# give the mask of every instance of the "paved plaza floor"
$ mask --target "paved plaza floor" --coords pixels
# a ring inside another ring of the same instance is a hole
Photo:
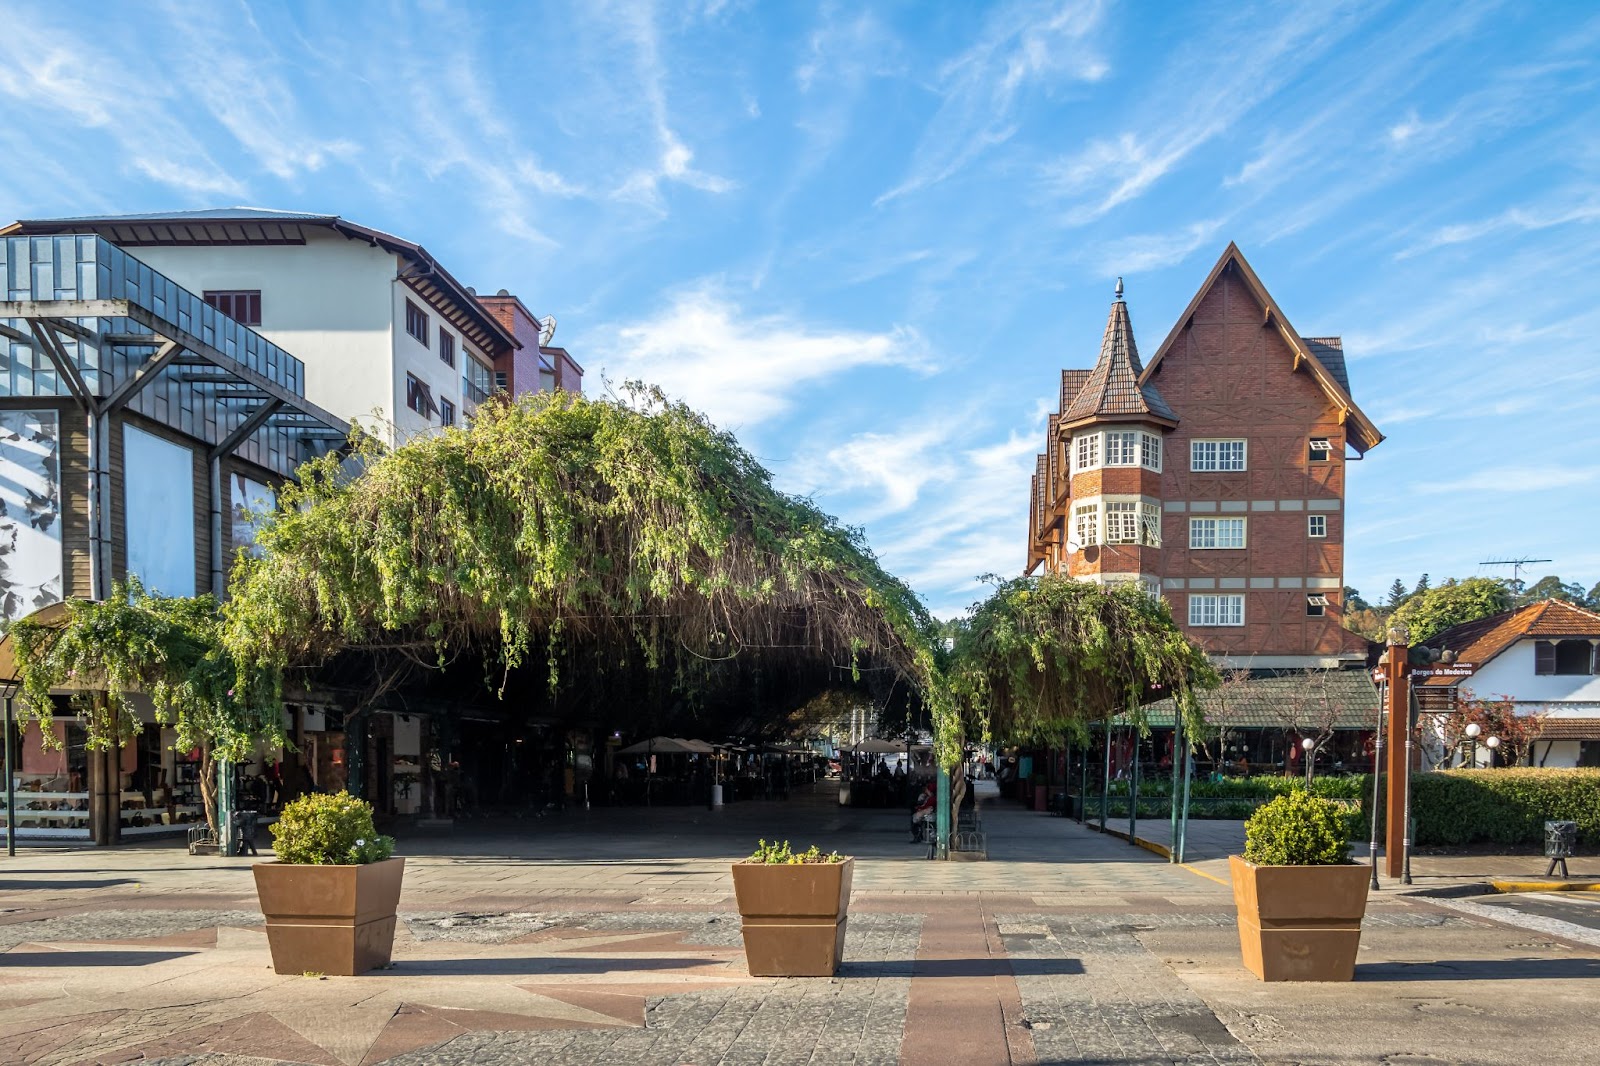
[[[533,820],[464,823],[448,833],[402,835],[407,870],[393,968],[354,979],[273,974],[247,859],[190,858],[181,847],[148,844],[112,850],[28,847],[0,865],[0,1063],[322,1064],[677,1063],[1379,1063],[1393,1065],[1596,1062],[1599,1045],[1600,933],[1565,919],[1589,903],[1407,894],[1390,884],[1371,901],[1355,983],[1262,985],[1241,968],[1224,858],[1227,828],[1212,826],[1186,866],[1071,822],[985,798],[983,815],[988,861],[934,863],[910,840],[904,812],[842,809],[826,784],[782,800],[706,808],[572,810]],[[834,979],[755,980],[745,970],[728,864],[761,837],[834,848],[858,857],[844,970]],[[1507,859],[1418,860],[1418,890],[1452,889],[1505,873]]]

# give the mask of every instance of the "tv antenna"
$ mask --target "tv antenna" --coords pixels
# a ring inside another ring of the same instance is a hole
[[[1520,585],[1522,568],[1530,564],[1552,562],[1552,559],[1544,558],[1506,558],[1486,560],[1480,563],[1481,566],[1495,566],[1508,565],[1513,568],[1513,582]]]

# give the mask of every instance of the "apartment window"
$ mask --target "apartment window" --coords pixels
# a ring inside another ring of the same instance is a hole
[[[1106,433],[1106,446],[1105,465],[1110,466],[1132,466],[1138,463],[1137,453],[1139,433],[1118,431]]]
[[[440,398],[439,404],[441,426],[448,428],[456,425],[456,406],[451,400]]]
[[[1327,462],[1331,460],[1332,447],[1329,438],[1311,438],[1309,442],[1308,459],[1313,462]]]
[[[1075,472],[1080,472],[1098,467],[1100,463],[1100,433],[1078,435],[1075,439],[1076,443]]]
[[[1161,510],[1158,504],[1146,502],[1140,502],[1139,509],[1141,532],[1141,543],[1148,546],[1161,547]]]
[[[1098,526],[1098,504],[1078,504],[1074,509],[1074,529],[1075,539],[1079,548],[1095,545],[1099,543]]]
[[[1156,472],[1161,472],[1161,437],[1152,434],[1141,433],[1141,466]]]
[[[506,371],[496,371],[494,375],[495,386],[498,391],[508,391],[508,376]]]
[[[205,302],[226,316],[246,326],[257,327],[261,325],[261,290],[209,290],[202,293]]]
[[[1108,502],[1106,506],[1106,538],[1108,544],[1129,544],[1138,543],[1139,537],[1138,506],[1136,502]]]
[[[1242,471],[1246,469],[1246,441],[1241,439],[1222,440],[1191,440],[1191,471],[1198,472]]]
[[[407,373],[406,378],[406,406],[429,420],[438,408],[432,395],[430,387],[414,375]]]
[[[450,367],[454,367],[456,363],[455,356],[455,340],[453,335],[442,329],[438,332],[439,344],[439,359]]]
[[[1240,594],[1199,594],[1189,596],[1188,615],[1190,626],[1242,626],[1244,622],[1244,596]]]
[[[1597,668],[1595,647],[1588,640],[1570,639],[1557,642],[1537,641],[1535,647],[1535,674],[1574,675],[1583,675],[1600,672]]]
[[[1155,580],[1145,580],[1140,582],[1142,588],[1148,597],[1154,600],[1159,599],[1161,594],[1160,583]]]
[[[1245,518],[1190,518],[1190,549],[1240,549],[1245,547]]]
[[[1306,616],[1311,617],[1319,617],[1324,616],[1328,605],[1328,596],[1317,594],[1306,595]]]
[[[1308,536],[1312,538],[1325,538],[1327,534],[1327,520],[1325,515],[1317,514],[1308,515]]]
[[[413,302],[407,299],[405,322],[407,333],[421,343],[425,347],[429,346],[429,315]]]

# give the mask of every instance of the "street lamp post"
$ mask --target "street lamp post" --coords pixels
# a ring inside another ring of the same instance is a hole
[[[1493,759],[1495,754],[1501,743],[1500,737],[1495,736],[1491,736],[1485,739],[1485,745],[1489,748],[1490,752],[1488,759],[1491,766],[1493,765]]]
[[[1476,757],[1477,739],[1481,732],[1481,726],[1477,723],[1469,723],[1464,730],[1465,734],[1471,741],[1471,757],[1469,763],[1469,768],[1476,769]]]
[[[1314,752],[1316,747],[1316,742],[1313,738],[1307,737],[1301,740],[1301,747],[1305,757],[1306,783],[1308,791],[1312,785],[1313,773]]]

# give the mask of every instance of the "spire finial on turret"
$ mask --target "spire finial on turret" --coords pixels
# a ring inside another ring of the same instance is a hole
[[[1115,297],[1118,302],[1123,301],[1124,289],[1123,279],[1120,275],[1116,280],[1115,291]]]

